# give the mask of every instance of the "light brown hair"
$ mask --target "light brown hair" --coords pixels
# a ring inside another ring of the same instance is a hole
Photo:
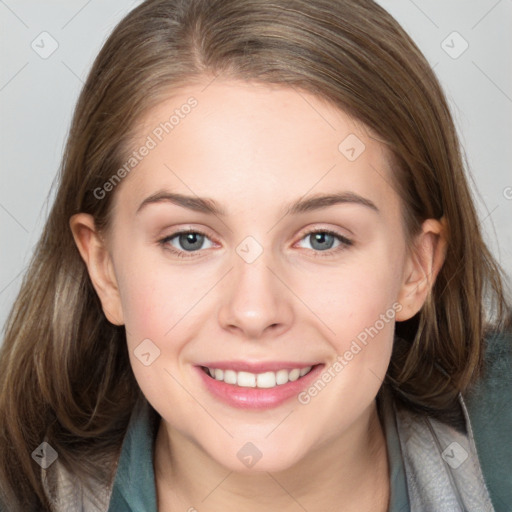
[[[173,89],[208,75],[282,85],[315,94],[366,124],[387,147],[393,159],[397,190],[402,199],[408,236],[413,237],[424,219],[445,217],[449,236],[446,259],[427,302],[419,314],[396,328],[396,344],[387,378],[407,406],[432,412],[445,410],[478,377],[481,370],[486,329],[492,327],[483,302],[490,299],[494,328],[501,328],[507,310],[499,267],[484,243],[464,169],[465,165],[446,98],[431,68],[413,41],[386,11],[370,0],[147,0],[125,17],[112,33],[94,63],[78,101],[63,158],[55,201],[8,321],[0,359],[0,495],[10,511],[49,507],[41,484],[41,470],[29,455],[45,438],[58,453],[60,460],[81,477],[104,471],[105,483],[113,476],[114,464],[100,464],[100,460],[115,461],[139,389],[129,365],[124,329],[108,323],[71,235],[68,219],[77,212],[91,213],[100,229],[108,227],[114,191],[99,201],[92,192],[113,176],[126,159],[139,119]]]

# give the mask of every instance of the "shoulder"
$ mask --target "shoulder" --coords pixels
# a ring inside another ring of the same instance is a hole
[[[485,360],[483,372],[480,379],[465,393],[464,398],[468,411],[482,471],[494,505],[497,512],[508,510],[512,501],[512,332],[489,335],[486,339]]]

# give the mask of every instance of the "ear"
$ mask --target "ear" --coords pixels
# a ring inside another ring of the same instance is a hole
[[[102,308],[107,318],[112,324],[119,325],[123,325],[124,321],[122,311],[119,291],[111,257],[105,241],[96,228],[94,219],[91,215],[83,213],[73,215],[70,219],[70,227],[76,244],[81,256],[87,267],[90,278],[102,304]]]
[[[398,302],[402,305],[402,309],[396,314],[396,321],[403,321],[412,317],[420,310],[427,298],[429,293],[433,287],[436,278],[445,260],[447,244],[447,231],[445,219],[441,218],[440,220],[432,219],[425,220],[422,225],[422,231],[417,235],[406,259],[403,283],[399,293]]]

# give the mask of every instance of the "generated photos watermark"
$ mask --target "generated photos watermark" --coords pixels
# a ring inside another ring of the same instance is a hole
[[[193,108],[197,107],[198,103],[197,99],[192,96],[178,108],[177,107],[167,121],[162,122],[152,130],[151,134],[147,136],[145,142],[136,150],[134,150],[122,166],[100,187],[94,188],[93,193],[94,197],[99,200],[104,199],[109,192],[113,191],[118,184],[164,139],[166,135],[170,133],[191,113]]]
[[[397,312],[401,311],[403,307],[400,303],[396,302],[384,313],[380,314],[379,318],[369,327],[367,327],[356,336],[351,342],[350,346],[342,355],[338,355],[336,361],[322,372],[318,379],[307,389],[298,394],[298,400],[300,404],[305,405],[309,404],[313,398],[317,396],[357,355],[363,351],[371,339],[378,335],[381,330],[395,318]]]

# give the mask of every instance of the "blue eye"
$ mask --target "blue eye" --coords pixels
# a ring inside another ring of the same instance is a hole
[[[185,253],[193,253],[202,248],[205,239],[207,239],[207,235],[196,230],[196,231],[188,230],[190,231],[180,231],[161,240],[160,243],[173,253],[180,257],[190,257],[194,255]],[[175,247],[171,242],[176,238],[178,243],[183,249]]]
[[[353,244],[353,242],[347,238],[333,231],[323,229],[319,229],[307,233],[301,240],[310,240],[310,244],[314,252],[314,256],[331,256],[339,251],[347,248]],[[333,245],[337,240],[338,244],[333,250]],[[327,254],[320,254],[325,253]]]
[[[172,253],[181,258],[193,257],[195,253],[199,252],[203,248],[203,243],[209,239],[206,234],[196,230],[179,231],[160,240],[159,244]],[[333,256],[341,250],[343,250],[354,244],[351,240],[333,231],[322,229],[307,232],[300,241],[309,239],[314,256],[325,257]],[[333,244],[337,241],[337,246],[333,248]],[[178,247],[172,242],[176,241]]]

